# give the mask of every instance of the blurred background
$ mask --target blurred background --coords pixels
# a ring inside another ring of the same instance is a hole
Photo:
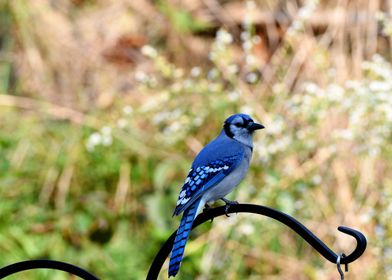
[[[349,253],[356,246],[353,239],[337,231],[339,224],[361,230],[368,238],[368,248],[363,256],[351,265],[345,279],[392,279],[392,95],[392,20],[392,2],[368,0],[302,1],[134,0],[0,0],[0,266],[27,259],[48,258],[70,262],[90,270],[103,279],[144,279],[151,262],[161,245],[178,226],[180,218],[171,218],[178,193],[192,161],[199,150],[219,132],[226,117],[237,112],[247,113],[267,127],[255,136],[254,157],[246,180],[227,198],[273,207],[294,216],[337,252]],[[337,267],[323,258],[288,228],[271,219],[250,215],[240,214],[219,218],[194,230],[178,279],[338,279]],[[9,279],[71,279],[65,273],[50,271],[28,271]],[[166,263],[159,278],[167,279]]]

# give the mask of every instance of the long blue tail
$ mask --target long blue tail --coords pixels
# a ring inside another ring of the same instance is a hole
[[[177,231],[170,258],[168,276],[175,276],[178,272],[180,267],[184,252],[186,243],[194,221],[200,201],[200,199],[198,199],[187,209],[184,212],[181,220],[180,225]]]

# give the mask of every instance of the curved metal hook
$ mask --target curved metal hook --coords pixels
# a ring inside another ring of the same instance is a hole
[[[305,240],[326,259],[335,264],[337,263],[338,255],[325,245],[322,241],[303,225],[298,221],[292,217],[280,211],[264,206],[249,204],[234,204],[236,205],[231,205],[227,212],[230,213],[253,213],[263,215],[275,219],[288,226]],[[357,242],[357,246],[352,253],[340,259],[340,264],[347,264],[352,262],[359,258],[362,255],[366,248],[367,242],[365,236],[359,231],[347,227],[339,226],[338,230],[355,238]],[[157,279],[164,262],[168,256],[172,248],[176,232],[174,232],[163,245],[153,261],[148,272],[147,279]],[[221,216],[226,214],[224,205],[216,208],[212,208],[207,211],[200,214],[195,220],[193,224],[192,229],[203,223],[216,217]]]
[[[345,257],[346,257],[344,253],[342,253],[338,255],[336,262],[338,272],[340,276],[341,280],[344,280],[345,276],[344,278],[344,273],[342,269],[341,268],[341,260]],[[348,272],[348,264],[345,264],[345,271]]]
[[[100,279],[89,272],[81,268],[71,264],[59,261],[51,260],[30,260],[24,261],[19,262],[0,268],[0,279],[4,278],[10,275],[23,271],[34,269],[39,269],[41,268],[59,270],[64,271],[81,278],[87,280],[98,280]]]

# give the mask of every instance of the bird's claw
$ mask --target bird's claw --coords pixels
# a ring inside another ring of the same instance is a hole
[[[229,207],[230,209],[230,204],[226,204],[225,207],[225,215],[228,217],[230,217],[228,213]]]
[[[239,204],[238,201],[232,201],[222,198],[222,200],[226,203],[225,208],[225,215],[228,217],[230,217],[228,213],[230,206],[237,204]]]

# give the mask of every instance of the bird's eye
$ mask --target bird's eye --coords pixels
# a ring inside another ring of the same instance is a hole
[[[237,127],[242,127],[242,124],[238,123],[233,124]]]

